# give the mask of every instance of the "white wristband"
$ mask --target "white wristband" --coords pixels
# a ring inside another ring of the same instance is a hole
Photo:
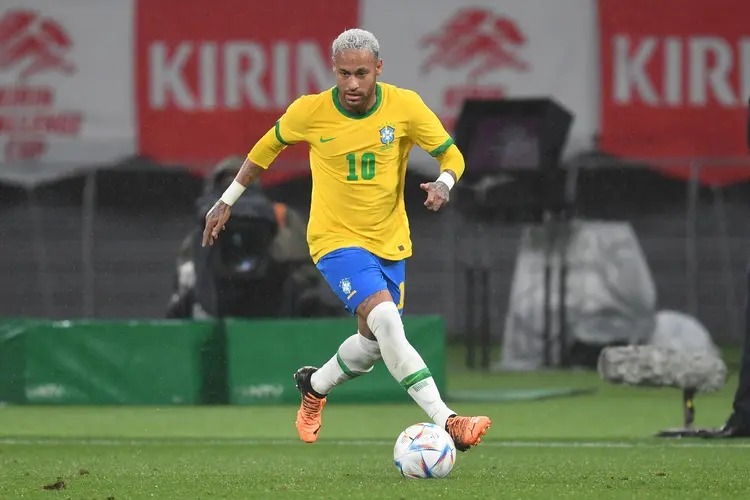
[[[230,186],[226,190],[221,197],[220,200],[230,206],[232,206],[236,201],[243,193],[247,188],[238,182],[239,181],[234,180]]]
[[[450,191],[455,184],[455,180],[452,175],[448,172],[442,172],[438,178],[437,177],[437,181],[444,182],[442,183],[446,184]]]

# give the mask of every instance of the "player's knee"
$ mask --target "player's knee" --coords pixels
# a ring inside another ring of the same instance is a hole
[[[378,341],[373,337],[373,339],[368,339],[360,335],[357,338],[360,350],[365,353],[370,361],[375,361],[381,358],[381,353]]]
[[[365,319],[358,315],[357,317],[358,329],[359,334],[364,338],[370,340],[376,340],[376,339],[369,327],[367,323],[366,319]]]
[[[405,336],[401,317],[396,304],[391,301],[386,301],[378,304],[371,310],[367,317],[367,324],[376,339],[380,342],[386,342],[400,338]]]

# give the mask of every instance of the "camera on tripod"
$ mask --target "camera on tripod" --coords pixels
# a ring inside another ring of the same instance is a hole
[[[561,163],[562,154],[573,119],[572,114],[549,97],[526,99],[469,100],[465,102],[456,126],[455,141],[465,156],[466,168],[461,185],[465,187],[459,195],[457,207],[469,215],[483,219],[499,218],[507,222],[543,223],[546,214],[557,214],[568,210],[573,202],[575,192]]]
[[[544,330],[542,336],[544,347],[544,365],[551,366],[554,356],[552,350],[555,343],[559,346],[561,365],[568,366],[565,300],[567,267],[565,253],[569,223],[575,201],[575,173],[570,174],[562,165],[561,158],[573,119],[571,113],[550,98],[466,100],[455,129],[455,142],[464,154],[466,167],[455,205],[468,220],[476,221],[479,225],[492,223],[541,225],[544,229]],[[467,366],[474,367],[477,343],[482,356],[481,364],[486,370],[489,366],[490,346],[490,264],[472,258],[464,269],[466,288],[466,328]],[[552,285],[555,280],[558,284],[559,305],[557,321],[553,321]],[[557,342],[553,337],[552,323],[558,324]],[[553,280],[553,267],[559,276]],[[559,266],[553,266],[553,260],[558,260]]]

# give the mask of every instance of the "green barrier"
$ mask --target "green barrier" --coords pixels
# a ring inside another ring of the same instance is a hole
[[[216,397],[215,380],[204,376],[204,370],[210,372],[205,356],[216,336],[216,323],[168,321],[138,322],[99,321],[83,322],[32,322],[7,323],[0,331],[0,400],[13,403],[105,405],[196,404],[204,402],[209,395]]]
[[[354,331],[355,321],[349,317],[332,319],[256,321],[234,319],[222,322],[204,321],[70,321],[53,322],[30,319],[16,319],[0,322],[0,402],[22,404],[132,405],[255,404],[298,403],[299,397],[292,378],[294,371],[302,365],[322,365],[334,354],[342,341]],[[441,317],[404,316],[404,322],[409,339],[425,360],[441,390],[445,390],[445,330]],[[336,389],[336,402],[409,402],[409,396],[392,377],[381,362],[371,372]]]
[[[25,367],[23,354],[24,348],[24,334],[28,326],[35,323],[35,320],[9,319],[0,323],[0,402],[10,402],[19,403],[25,400],[23,381]]]
[[[230,403],[240,405],[299,403],[299,393],[295,387],[292,375],[299,367],[307,365],[320,366],[335,354],[340,344],[355,331],[356,323],[352,318],[269,321],[226,320],[225,324],[228,358],[228,390]],[[423,357],[441,391],[445,391],[445,330],[442,318],[435,316],[403,316],[404,326],[410,341]],[[380,361],[371,372],[337,387],[332,397],[338,402],[363,402],[393,403],[410,401],[408,394],[391,376],[386,367]]]

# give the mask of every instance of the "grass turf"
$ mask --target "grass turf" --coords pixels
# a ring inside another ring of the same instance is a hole
[[[320,442],[308,446],[297,440],[293,422],[295,407],[174,407],[164,408],[8,407],[0,409],[0,499],[168,499],[343,498],[350,499],[435,498],[584,499],[638,499],[747,498],[750,482],[746,469],[750,461],[750,441],[715,442],[692,440],[664,440],[651,437],[655,431],[681,424],[680,393],[673,389],[638,389],[606,385],[592,373],[481,374],[456,368],[449,372],[451,389],[570,387],[596,387],[596,394],[547,400],[510,403],[460,403],[454,408],[462,413],[489,414],[495,423],[482,446],[458,456],[454,472],[445,480],[420,481],[401,479],[391,462],[392,445],[398,433],[409,424],[426,420],[416,405],[337,405],[333,395],[325,412]],[[697,396],[697,425],[718,425],[727,417],[736,380],[734,373],[722,393]],[[58,482],[59,477],[67,488],[52,492],[42,487]]]

